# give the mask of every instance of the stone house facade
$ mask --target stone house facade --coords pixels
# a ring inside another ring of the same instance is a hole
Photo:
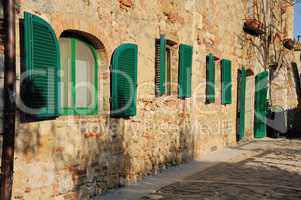
[[[17,91],[19,95],[22,84],[22,66],[24,62],[24,12],[28,12],[48,22],[54,31],[61,47],[61,66],[63,62],[62,54],[67,55],[68,44],[62,49],[64,39],[75,38],[80,45],[82,39],[95,49],[97,56],[95,60],[98,70],[92,72],[96,73],[97,95],[97,111],[91,115],[77,113],[60,115],[56,118],[26,121],[22,117],[22,113],[18,112],[16,131],[16,143],[13,199],[90,199],[111,189],[123,186],[140,180],[147,175],[160,173],[162,169],[194,159],[200,159],[204,154],[237,144],[238,122],[237,114],[240,96],[238,84],[241,70],[244,65],[247,72],[245,94],[245,140],[252,140],[254,136],[255,76],[265,70],[256,59],[256,54],[248,51],[242,38],[249,37],[243,30],[244,23],[249,14],[249,1],[175,0],[114,0],[110,1],[100,0],[63,1],[57,0],[40,1],[32,0],[18,1],[17,32]],[[136,44],[138,48],[138,59],[136,115],[128,118],[110,118],[111,83],[110,72],[115,48],[126,43]],[[179,98],[178,90],[179,64],[180,60],[179,49],[182,43],[193,47],[192,59],[191,98]],[[164,96],[156,95],[156,44],[163,34],[166,39],[168,68],[166,77],[171,83]],[[232,100],[227,105],[222,102],[222,72],[221,62],[224,58],[232,62],[230,71]],[[210,53],[214,55],[215,65],[214,80],[215,102],[207,102],[206,85],[208,78],[208,61],[207,57]],[[287,86],[287,79],[272,82],[285,88],[292,95],[289,102],[279,100],[279,94],[272,96],[281,106],[293,108],[297,104],[293,86]],[[285,29],[288,36],[292,33],[292,23],[293,9],[288,8]],[[285,49],[285,54],[289,56],[290,52]],[[90,73],[83,70],[78,73]],[[67,97],[65,92],[61,98]],[[289,73],[284,72],[284,78]]]

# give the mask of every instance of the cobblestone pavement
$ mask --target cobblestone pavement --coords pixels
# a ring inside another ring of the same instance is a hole
[[[241,155],[225,163],[220,163],[216,165],[185,179],[162,188],[157,191],[142,198],[142,200],[149,200],[153,199],[160,200],[198,200],[202,199],[207,200],[233,200],[237,199],[248,200],[265,200],[269,199],[278,200],[301,200],[301,140],[289,140],[281,139],[279,140],[271,140],[257,141],[250,145],[246,145],[249,149],[245,149],[244,146],[238,147],[243,150],[248,150],[247,153]]]

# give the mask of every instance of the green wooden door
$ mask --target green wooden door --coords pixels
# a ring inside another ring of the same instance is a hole
[[[254,124],[255,138],[264,138],[266,135],[266,112],[267,94],[268,74],[266,71],[259,74],[255,77],[255,103]]]
[[[240,100],[239,107],[240,111],[239,126],[239,140],[243,139],[245,135],[245,107],[246,89],[246,72],[244,66],[240,72],[240,76],[239,78],[240,84]]]

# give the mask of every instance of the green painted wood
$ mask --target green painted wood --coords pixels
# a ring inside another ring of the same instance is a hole
[[[128,44],[123,44],[117,48],[114,52],[112,60],[111,77],[111,117],[128,117],[136,115],[136,109],[137,87],[137,66],[138,48],[136,44],[126,43]]]
[[[60,90],[59,83],[60,81],[58,73],[60,69],[60,55],[59,46],[56,35],[51,26],[46,21],[39,17],[26,12],[24,14],[24,43],[25,53],[24,51],[25,59],[25,70],[28,76],[28,84],[30,84],[31,92],[27,91],[27,96],[30,100],[27,105],[29,108],[25,112],[37,118],[42,118],[55,117],[59,115],[60,100]]]
[[[262,138],[266,137],[266,108],[267,98],[268,78],[268,72],[265,71],[258,74],[255,78],[255,110],[254,123],[254,127],[255,137],[258,138]]]
[[[72,70],[71,75],[72,81],[71,79],[72,85],[72,115],[75,115],[76,113],[75,109],[76,105],[76,56],[77,40],[73,38],[71,40],[71,68]]]
[[[166,76],[166,40],[164,35],[161,35],[160,38],[160,96],[164,95],[165,94],[165,90]]]
[[[244,67],[243,66],[240,72],[240,80],[239,78],[240,84],[240,110],[239,133],[239,139],[243,139],[245,135],[245,108],[246,90],[246,71]]]
[[[231,61],[226,59],[222,59],[221,61],[222,69],[221,68],[222,74],[222,104],[226,105],[227,104],[231,104],[232,102],[232,76],[231,65]]]
[[[190,98],[192,94],[191,88],[192,74],[192,61],[193,51],[193,47],[188,45],[182,44],[181,43],[179,50],[179,66],[178,83],[178,89],[179,95],[178,93],[179,98],[184,98],[182,99],[189,98]]]
[[[215,62],[214,57],[212,53],[210,53],[206,58],[206,67],[207,79],[206,94],[207,92],[206,98],[208,103],[214,103],[215,101]]]

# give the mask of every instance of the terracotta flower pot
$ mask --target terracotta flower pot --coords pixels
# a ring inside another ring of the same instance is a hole
[[[244,23],[244,25],[243,30],[248,33],[255,36],[258,36],[264,33],[264,27],[262,23],[255,19],[247,19]]]
[[[285,39],[283,41],[283,46],[288,49],[291,50],[294,48],[295,42],[293,39],[289,38]]]

